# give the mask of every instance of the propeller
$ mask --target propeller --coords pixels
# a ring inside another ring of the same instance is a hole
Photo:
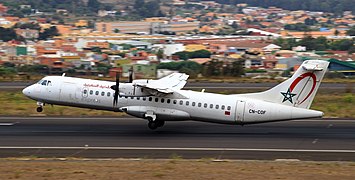
[[[119,91],[119,74],[120,73],[116,72],[116,84],[111,86],[111,90],[112,89],[115,91],[114,96],[113,105],[116,106],[118,101]]]
[[[131,83],[133,82],[133,67],[132,67],[128,70],[129,74],[129,78],[128,82]]]

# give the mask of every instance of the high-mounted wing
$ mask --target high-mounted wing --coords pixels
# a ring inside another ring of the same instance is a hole
[[[144,89],[150,93],[150,94],[158,96],[162,96],[170,94],[174,94],[179,95],[176,91],[181,89],[186,85],[189,75],[182,73],[174,73],[170,75],[169,75],[158,80],[137,81],[133,81],[134,85],[135,86],[140,87]],[[184,98],[184,95],[183,97],[180,98]],[[181,93],[180,96],[182,96]]]

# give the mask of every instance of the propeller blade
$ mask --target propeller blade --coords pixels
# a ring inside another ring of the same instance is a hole
[[[113,105],[116,106],[118,101],[119,91],[119,73],[116,73],[116,85],[112,86],[111,88],[115,90],[115,92],[114,96]]]
[[[133,68],[132,66],[129,70],[129,81],[127,82],[132,83],[133,81]]]

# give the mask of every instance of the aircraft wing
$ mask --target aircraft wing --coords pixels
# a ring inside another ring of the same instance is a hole
[[[157,80],[151,80],[144,82],[135,82],[134,85],[142,88],[149,92],[149,93],[153,95],[162,96],[172,94],[176,95],[180,93],[175,92],[181,89],[186,85],[189,75],[182,73],[174,73],[172,74]],[[180,96],[182,96],[181,93]]]
[[[184,73],[173,73],[169,75],[162,78],[158,80],[153,81],[153,83],[149,85],[154,86],[158,86],[163,89],[167,88],[172,89],[179,90],[183,88],[186,85],[189,75],[188,75]]]

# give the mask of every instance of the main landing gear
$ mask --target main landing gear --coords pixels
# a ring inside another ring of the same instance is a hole
[[[158,127],[162,127],[165,123],[165,121],[161,121],[158,120],[154,121],[149,121],[148,123],[148,127],[152,130],[154,130],[158,128]]]
[[[148,127],[152,130],[154,130],[158,128],[158,127],[162,127],[165,123],[165,121],[159,120],[155,120],[151,117],[147,117],[148,121]]]
[[[165,123],[165,121],[161,120],[157,120],[156,113],[155,115],[154,111],[147,111],[144,116],[148,121],[148,127],[152,130],[154,130],[158,128],[158,127],[162,127]]]

